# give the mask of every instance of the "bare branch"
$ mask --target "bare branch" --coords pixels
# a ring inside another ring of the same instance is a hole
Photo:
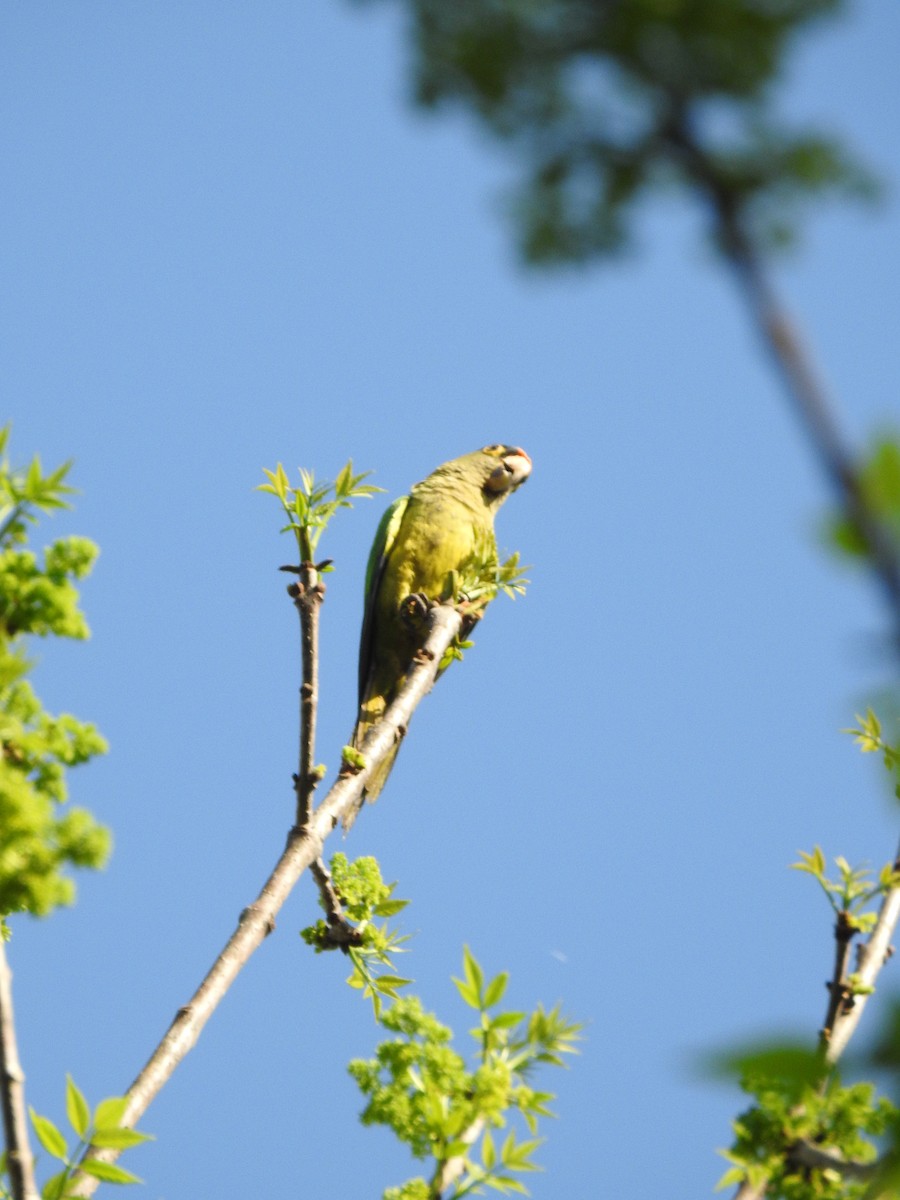
[[[299,614],[301,626],[302,678],[300,692],[300,747],[298,772],[294,777],[297,802],[295,825],[304,829],[309,818],[313,792],[319,780],[314,770],[318,696],[318,669],[319,615],[325,592],[318,567],[310,562],[303,562],[300,567],[285,567],[281,569],[298,575],[297,581],[289,586],[288,591]]]
[[[12,998],[12,974],[7,961],[4,942],[0,935],[0,1087],[9,1176],[14,1200],[40,1200],[34,1177],[34,1158],[30,1147],[24,1089],[25,1077],[19,1061]]]
[[[408,671],[404,686],[379,723],[371,730],[362,747],[367,763],[359,772],[342,774],[310,817],[305,830],[295,826],[289,834],[286,848],[256,899],[242,914],[233,934],[190,1001],[180,1009],[163,1039],[128,1091],[123,1125],[133,1127],[197,1040],[200,1033],[244,965],[274,927],[275,918],[303,871],[321,857],[323,845],[341,818],[358,799],[372,770],[376,768],[407,726],[417,706],[433,685],[442,656],[460,630],[462,617],[452,605],[434,605],[427,618],[427,636],[422,650]],[[70,1194],[84,1198],[93,1195],[99,1180],[78,1172]],[[88,1151],[90,1158],[113,1163],[120,1151],[106,1149]]]

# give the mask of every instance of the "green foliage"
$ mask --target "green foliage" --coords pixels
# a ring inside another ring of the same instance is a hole
[[[339,949],[350,957],[353,969],[347,981],[350,986],[362,990],[364,998],[371,999],[376,1018],[380,1015],[383,999],[396,999],[400,988],[412,982],[394,973],[392,955],[404,952],[401,948],[408,938],[392,930],[385,919],[394,916],[407,906],[408,901],[394,898],[395,884],[384,884],[376,858],[363,857],[351,862],[343,853],[338,853],[330,860],[331,880],[342,910],[339,923],[333,913],[301,931],[301,937],[319,953]],[[347,941],[347,922],[353,922],[354,942]],[[328,912],[327,905],[320,894],[319,905]],[[339,924],[339,933],[335,932],[335,924]]]
[[[109,854],[109,832],[81,808],[58,815],[67,797],[66,770],[106,751],[106,743],[94,727],[66,714],[54,716],[46,712],[26,677],[31,669],[24,640],[29,636],[87,638],[88,631],[74,582],[87,576],[98,551],[94,545],[82,537],[59,538],[45,549],[42,560],[25,546],[29,530],[40,514],[68,506],[65,497],[73,491],[64,482],[68,463],[45,476],[36,457],[26,469],[14,469],[6,456],[9,428],[0,431],[0,621],[0,900],[0,918],[19,910],[42,916],[74,899],[74,883],[64,873],[67,866],[99,868]]]
[[[869,1184],[864,1179],[851,1177],[832,1167],[809,1167],[797,1158],[795,1150],[799,1142],[836,1152],[836,1156],[858,1165],[874,1163],[878,1151],[870,1138],[882,1135],[897,1120],[897,1111],[888,1099],[876,1096],[874,1086],[866,1082],[843,1087],[836,1078],[824,1085],[820,1082],[821,1066],[815,1071],[815,1054],[800,1046],[766,1047],[742,1056],[742,1090],[755,1097],[755,1105],[734,1121],[735,1144],[722,1154],[732,1165],[719,1181],[718,1189],[746,1182],[757,1186],[768,1180],[765,1194],[773,1200],[857,1200],[868,1194]]]
[[[900,874],[896,871],[893,863],[885,864],[880,871],[876,882],[872,880],[870,870],[864,867],[852,868],[844,857],[838,856],[834,860],[838,870],[838,879],[830,879],[827,874],[825,857],[820,847],[816,846],[812,853],[800,852],[800,861],[792,864],[792,868],[812,875],[822,888],[834,912],[844,914],[848,927],[856,932],[870,932],[877,919],[877,912],[866,907],[874,900],[879,898],[887,891],[900,886]]]
[[[895,796],[900,800],[900,748],[884,739],[880,720],[872,709],[868,708],[865,717],[856,714],[857,725],[842,731],[851,735],[863,753],[879,753],[886,769],[894,778],[895,782],[894,788]]]
[[[879,523],[882,530],[894,545],[896,553],[900,554],[900,441],[895,437],[883,436],[876,440],[868,456],[857,467],[856,475],[862,501],[866,509]],[[870,556],[870,549],[864,536],[850,515],[842,510],[829,518],[827,531],[831,544],[843,554],[858,561],[866,561]]]
[[[900,1158],[900,1113],[889,1098],[876,1096],[874,1085],[865,1081],[845,1087],[820,1047],[788,1042],[765,1044],[718,1057],[712,1065],[716,1073],[740,1077],[742,1089],[755,1098],[755,1104],[734,1123],[735,1143],[724,1155],[732,1165],[719,1182],[720,1188],[746,1183],[776,1200],[858,1200],[896,1194],[900,1176],[891,1174]],[[851,866],[844,857],[835,858],[836,876],[829,876],[824,852],[817,845],[812,852],[802,852],[794,868],[815,878],[837,918],[835,926],[839,965],[847,961],[846,951],[853,936],[872,931],[878,918],[872,903],[900,886],[900,875],[894,862],[885,864],[875,877],[870,869]],[[879,718],[870,708],[847,733],[853,736],[862,752],[880,754],[887,769],[896,775],[900,766],[899,751],[885,740]],[[900,1023],[895,1017],[883,1041],[877,1062],[895,1069],[900,1060]],[[833,982],[848,998],[874,990],[841,965],[841,977]],[[871,1138],[888,1139],[889,1151],[874,1169],[879,1151]],[[820,1154],[818,1165],[811,1165],[804,1148]]]
[[[499,565],[494,558],[472,562],[464,571],[452,573],[453,579],[448,582],[445,598],[465,603],[481,611],[501,592],[513,599],[518,595],[524,595],[529,581],[525,574],[530,568],[520,564],[520,554],[516,552]]]
[[[816,21],[843,9],[842,0],[623,0],[605,4],[571,0],[406,0],[415,44],[414,62],[416,97],[424,105],[458,104],[471,111],[488,130],[506,142],[522,163],[523,177],[511,206],[525,256],[533,262],[581,261],[615,252],[628,241],[642,195],[674,181],[713,203],[721,221],[736,222],[761,245],[778,245],[793,237],[797,203],[829,189],[871,192],[872,182],[831,137],[786,127],[776,113],[773,92],[795,39]]]
[[[126,1102],[124,1097],[110,1098],[100,1102],[93,1114],[84,1096],[71,1077],[67,1075],[66,1098],[66,1115],[75,1137],[75,1146],[70,1150],[66,1136],[51,1120],[30,1110],[31,1121],[37,1140],[44,1151],[63,1165],[63,1169],[47,1180],[41,1190],[42,1200],[65,1200],[73,1194],[68,1190],[77,1165],[88,1146],[124,1150],[152,1140],[151,1136],[123,1126],[122,1121]],[[117,1165],[87,1160],[78,1166],[79,1170],[104,1182],[122,1184],[142,1182],[137,1176]],[[0,1170],[0,1200],[11,1200],[7,1167],[5,1161]]]
[[[393,1036],[380,1044],[371,1060],[354,1060],[348,1069],[368,1101],[362,1115],[362,1123],[388,1126],[417,1159],[432,1158],[432,1184],[419,1177],[384,1192],[384,1200],[414,1200],[429,1196],[439,1180],[447,1200],[483,1193],[488,1188],[502,1192],[528,1193],[517,1174],[538,1169],[532,1159],[541,1139],[531,1136],[521,1140],[508,1122],[517,1113],[533,1136],[540,1117],[552,1116],[548,1106],[553,1096],[532,1086],[531,1076],[539,1064],[563,1065],[563,1055],[576,1052],[581,1027],[563,1017],[558,1007],[548,1011],[540,1006],[531,1014],[496,1010],[508,984],[505,973],[487,981],[480,966],[468,949],[464,950],[463,979],[454,981],[464,1001],[478,1013],[478,1026],[471,1031],[477,1048],[471,1064],[451,1046],[452,1031],[424,1008],[418,997],[403,997],[380,1014],[380,1025]],[[507,1129],[504,1139],[496,1144],[492,1130]]]
[[[494,557],[473,562],[461,572],[451,572],[445,586],[443,598],[459,604],[475,619],[481,616],[487,607],[501,592],[513,599],[518,595],[524,595],[529,582],[525,573],[531,568],[520,565],[520,554],[516,551],[502,563],[498,563]],[[463,635],[454,639],[445,652],[439,665],[439,671],[443,672],[453,661],[462,660],[464,651],[475,644]]]
[[[467,947],[464,952],[462,978],[454,981],[464,1002],[478,1014],[478,1026],[471,1031],[477,1047],[472,1064],[452,1047],[452,1031],[424,1008],[417,996],[398,997],[396,989],[411,982],[391,974],[378,974],[378,966],[392,967],[391,957],[406,939],[375,919],[395,916],[408,902],[393,898],[395,886],[384,884],[376,859],[368,857],[351,862],[341,853],[331,860],[331,882],[342,906],[341,922],[354,921],[361,944],[348,946],[344,937],[336,939],[330,903],[319,900],[329,917],[302,931],[302,937],[318,951],[340,948],[350,955],[355,967],[347,982],[372,1000],[376,1020],[391,1037],[380,1044],[373,1059],[352,1061],[348,1068],[367,1100],[362,1123],[388,1126],[417,1159],[433,1158],[431,1183],[420,1176],[383,1192],[383,1200],[429,1200],[439,1179],[443,1200],[455,1200],[490,1188],[502,1192],[527,1192],[516,1174],[537,1169],[531,1159],[541,1140],[534,1137],[540,1117],[553,1116],[548,1107],[554,1096],[533,1087],[532,1076],[540,1065],[564,1066],[564,1055],[576,1053],[581,1027],[563,1016],[558,1005],[549,1011],[539,1005],[531,1014],[497,1010],[509,980],[504,972],[489,980]],[[524,1122],[530,1137],[520,1141],[512,1127],[497,1145],[492,1130],[507,1128],[514,1113]]]
[[[321,534],[338,509],[352,507],[353,499],[370,497],[384,489],[361,482],[372,473],[353,474],[352,461],[347,461],[334,482],[327,481],[316,484],[314,474],[300,467],[301,486],[297,488],[291,486],[281,463],[272,471],[264,469],[269,482],[259,485],[257,490],[276,495],[289,521],[280,532],[293,532],[296,539],[301,562],[312,562]],[[319,570],[327,571],[331,564],[320,564]]]

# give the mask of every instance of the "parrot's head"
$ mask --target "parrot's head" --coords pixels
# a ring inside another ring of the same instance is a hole
[[[483,474],[483,489],[487,497],[496,502],[504,499],[528,479],[532,469],[532,463],[528,454],[522,448],[500,444],[493,444],[483,448],[474,455]]]

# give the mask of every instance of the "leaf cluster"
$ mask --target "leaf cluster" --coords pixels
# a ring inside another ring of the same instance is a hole
[[[887,1098],[876,1096],[874,1085],[865,1081],[844,1087],[836,1077],[823,1086],[821,1057],[804,1046],[786,1045],[764,1047],[740,1057],[742,1090],[755,1097],[755,1104],[734,1122],[735,1141],[730,1150],[721,1152],[732,1165],[717,1184],[719,1190],[746,1181],[752,1186],[767,1183],[765,1196],[778,1200],[860,1200],[869,1193],[869,1183],[834,1166],[808,1167],[793,1153],[798,1144],[807,1143],[834,1153],[835,1159],[859,1165],[874,1163],[878,1152],[871,1138],[882,1136],[897,1120],[897,1111]]]
[[[887,741],[883,735],[882,724],[875,712],[869,707],[865,715],[856,714],[856,726],[848,728],[842,731],[852,736],[862,753],[876,753],[881,755],[885,768],[895,778],[894,794],[900,801],[900,747]]]
[[[148,1135],[124,1126],[122,1121],[127,1101],[124,1097],[114,1097],[101,1101],[92,1113],[84,1096],[71,1077],[67,1075],[66,1098],[66,1115],[76,1139],[75,1148],[70,1148],[66,1136],[50,1119],[30,1110],[31,1121],[39,1143],[50,1156],[63,1164],[63,1169],[48,1179],[41,1189],[42,1200],[68,1200],[73,1194],[69,1189],[76,1169],[104,1182],[116,1184],[141,1183],[142,1179],[120,1166],[90,1159],[80,1160],[89,1146],[124,1150],[153,1139]],[[5,1153],[0,1161],[0,1200],[12,1200]]]
[[[12,427],[8,424],[0,428],[0,545],[19,545],[27,539],[27,526],[36,521],[38,513],[46,513],[69,507],[65,497],[74,493],[74,489],[64,482],[71,466],[68,461],[47,476],[43,472],[39,456],[35,455],[28,467],[23,469],[13,468],[8,457],[8,446]]]
[[[800,852],[800,861],[791,865],[793,869],[809,874],[817,881],[825,894],[834,912],[843,916],[849,928],[856,932],[870,932],[877,920],[877,913],[867,906],[890,890],[900,886],[900,874],[893,863],[885,864],[879,872],[877,880],[873,880],[871,869],[864,867],[852,867],[842,855],[833,859],[838,872],[837,878],[829,878],[825,857],[820,847],[816,846],[812,852]]]
[[[412,982],[394,973],[392,955],[403,952],[402,946],[409,938],[391,929],[387,920],[406,908],[408,901],[393,897],[397,883],[387,884],[383,881],[377,859],[368,855],[350,862],[344,853],[336,853],[330,861],[331,880],[342,909],[341,917],[346,922],[352,922],[359,939],[357,945],[335,940],[332,929],[335,913],[301,930],[301,938],[318,953],[340,949],[351,958],[353,969],[347,981],[349,985],[362,991],[364,997],[371,1000],[376,1018],[380,1015],[384,999],[396,999],[400,988]],[[327,904],[320,894],[319,903],[328,913]]]
[[[474,559],[459,571],[451,572],[445,584],[443,598],[461,605],[472,619],[463,629],[469,628],[484,612],[487,607],[501,592],[513,599],[518,595],[524,595],[529,581],[525,573],[531,568],[521,565],[519,552],[515,552],[500,564],[494,556]],[[464,651],[475,644],[466,637],[465,632],[449,645],[440,663],[439,671],[443,672],[454,661],[462,660]]]
[[[26,653],[28,636],[82,638],[89,636],[75,584],[89,573],[97,554],[96,545],[81,537],[58,538],[44,550],[42,559],[26,547],[29,530],[40,514],[66,507],[71,488],[64,484],[68,463],[45,475],[36,456],[23,471],[12,467],[6,455],[9,427],[0,432],[0,712],[0,918],[18,910],[43,915],[74,898],[74,885],[64,871],[67,866],[98,867],[107,859],[110,833],[82,808],[59,814],[67,798],[66,770],[107,751],[106,743],[96,729],[68,714],[51,715],[44,708],[26,677],[33,666]]]
[[[292,532],[296,539],[301,562],[312,562],[321,535],[330,520],[339,509],[352,507],[352,500],[370,497],[384,489],[363,482],[372,472],[353,473],[352,460],[348,460],[334,481],[316,482],[313,472],[300,468],[300,487],[292,487],[282,464],[278,463],[274,471],[263,469],[268,481],[256,489],[277,496],[288,519],[280,532]],[[319,570],[328,570],[330,564],[322,564]]]
[[[362,1115],[362,1123],[388,1126],[417,1158],[434,1160],[431,1184],[419,1177],[384,1192],[384,1200],[413,1200],[431,1195],[454,1163],[446,1195],[454,1200],[489,1189],[528,1194],[518,1174],[538,1169],[532,1159],[541,1141],[535,1135],[539,1118],[553,1115],[548,1107],[554,1096],[532,1086],[533,1071],[541,1064],[563,1065],[563,1056],[576,1052],[581,1027],[563,1016],[558,1007],[546,1011],[541,1005],[532,1013],[497,1010],[507,987],[506,973],[487,980],[479,963],[466,947],[463,962],[463,977],[454,981],[464,1002],[478,1014],[478,1024],[471,1032],[477,1049],[470,1063],[451,1046],[452,1031],[425,1009],[418,997],[403,997],[380,1014],[380,1025],[394,1036],[380,1044],[373,1059],[352,1061],[348,1069],[368,1101]],[[511,1115],[519,1114],[530,1135],[522,1140],[510,1125]],[[506,1129],[504,1139],[496,1141],[494,1130]]]
[[[404,0],[412,18],[416,97],[426,107],[451,104],[468,109],[491,132],[506,141],[522,164],[522,177],[511,206],[524,255],[533,262],[581,261],[614,253],[628,243],[640,199],[653,188],[681,184],[739,222],[761,245],[781,244],[794,236],[797,203],[830,188],[867,194],[874,183],[834,139],[811,129],[788,128],[776,110],[772,94],[796,38],[816,22],[845,8],[843,0],[626,0],[604,3],[582,0]]]
[[[875,441],[868,454],[857,466],[856,479],[862,503],[866,511],[878,521],[882,530],[900,554],[900,440],[895,436],[885,434]],[[871,560],[871,549],[865,536],[851,515],[844,509],[830,516],[827,526],[828,540],[839,552],[851,559],[862,562]]]

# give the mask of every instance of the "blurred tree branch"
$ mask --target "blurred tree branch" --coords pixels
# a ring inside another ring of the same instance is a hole
[[[868,495],[856,457],[847,444],[814,364],[766,272],[771,253],[796,238],[802,205],[830,191],[868,198],[877,190],[875,180],[833,137],[789,127],[776,109],[774,94],[793,44],[819,21],[845,10],[845,0],[670,0],[607,0],[400,0],[411,14],[415,98],[426,107],[454,104],[465,108],[509,147],[523,169],[510,206],[525,261],[542,266],[599,260],[621,252],[631,241],[642,197],[673,182],[704,205],[714,245],[732,271],[750,315],[818,461],[873,572],[888,607],[894,647],[900,655],[900,544]]]
[[[3,936],[0,932],[0,1097],[2,1104],[7,1163],[14,1200],[37,1200],[38,1194],[34,1174],[34,1157],[30,1147],[24,1090],[24,1075],[19,1061],[12,1000],[12,974],[7,961]]]

